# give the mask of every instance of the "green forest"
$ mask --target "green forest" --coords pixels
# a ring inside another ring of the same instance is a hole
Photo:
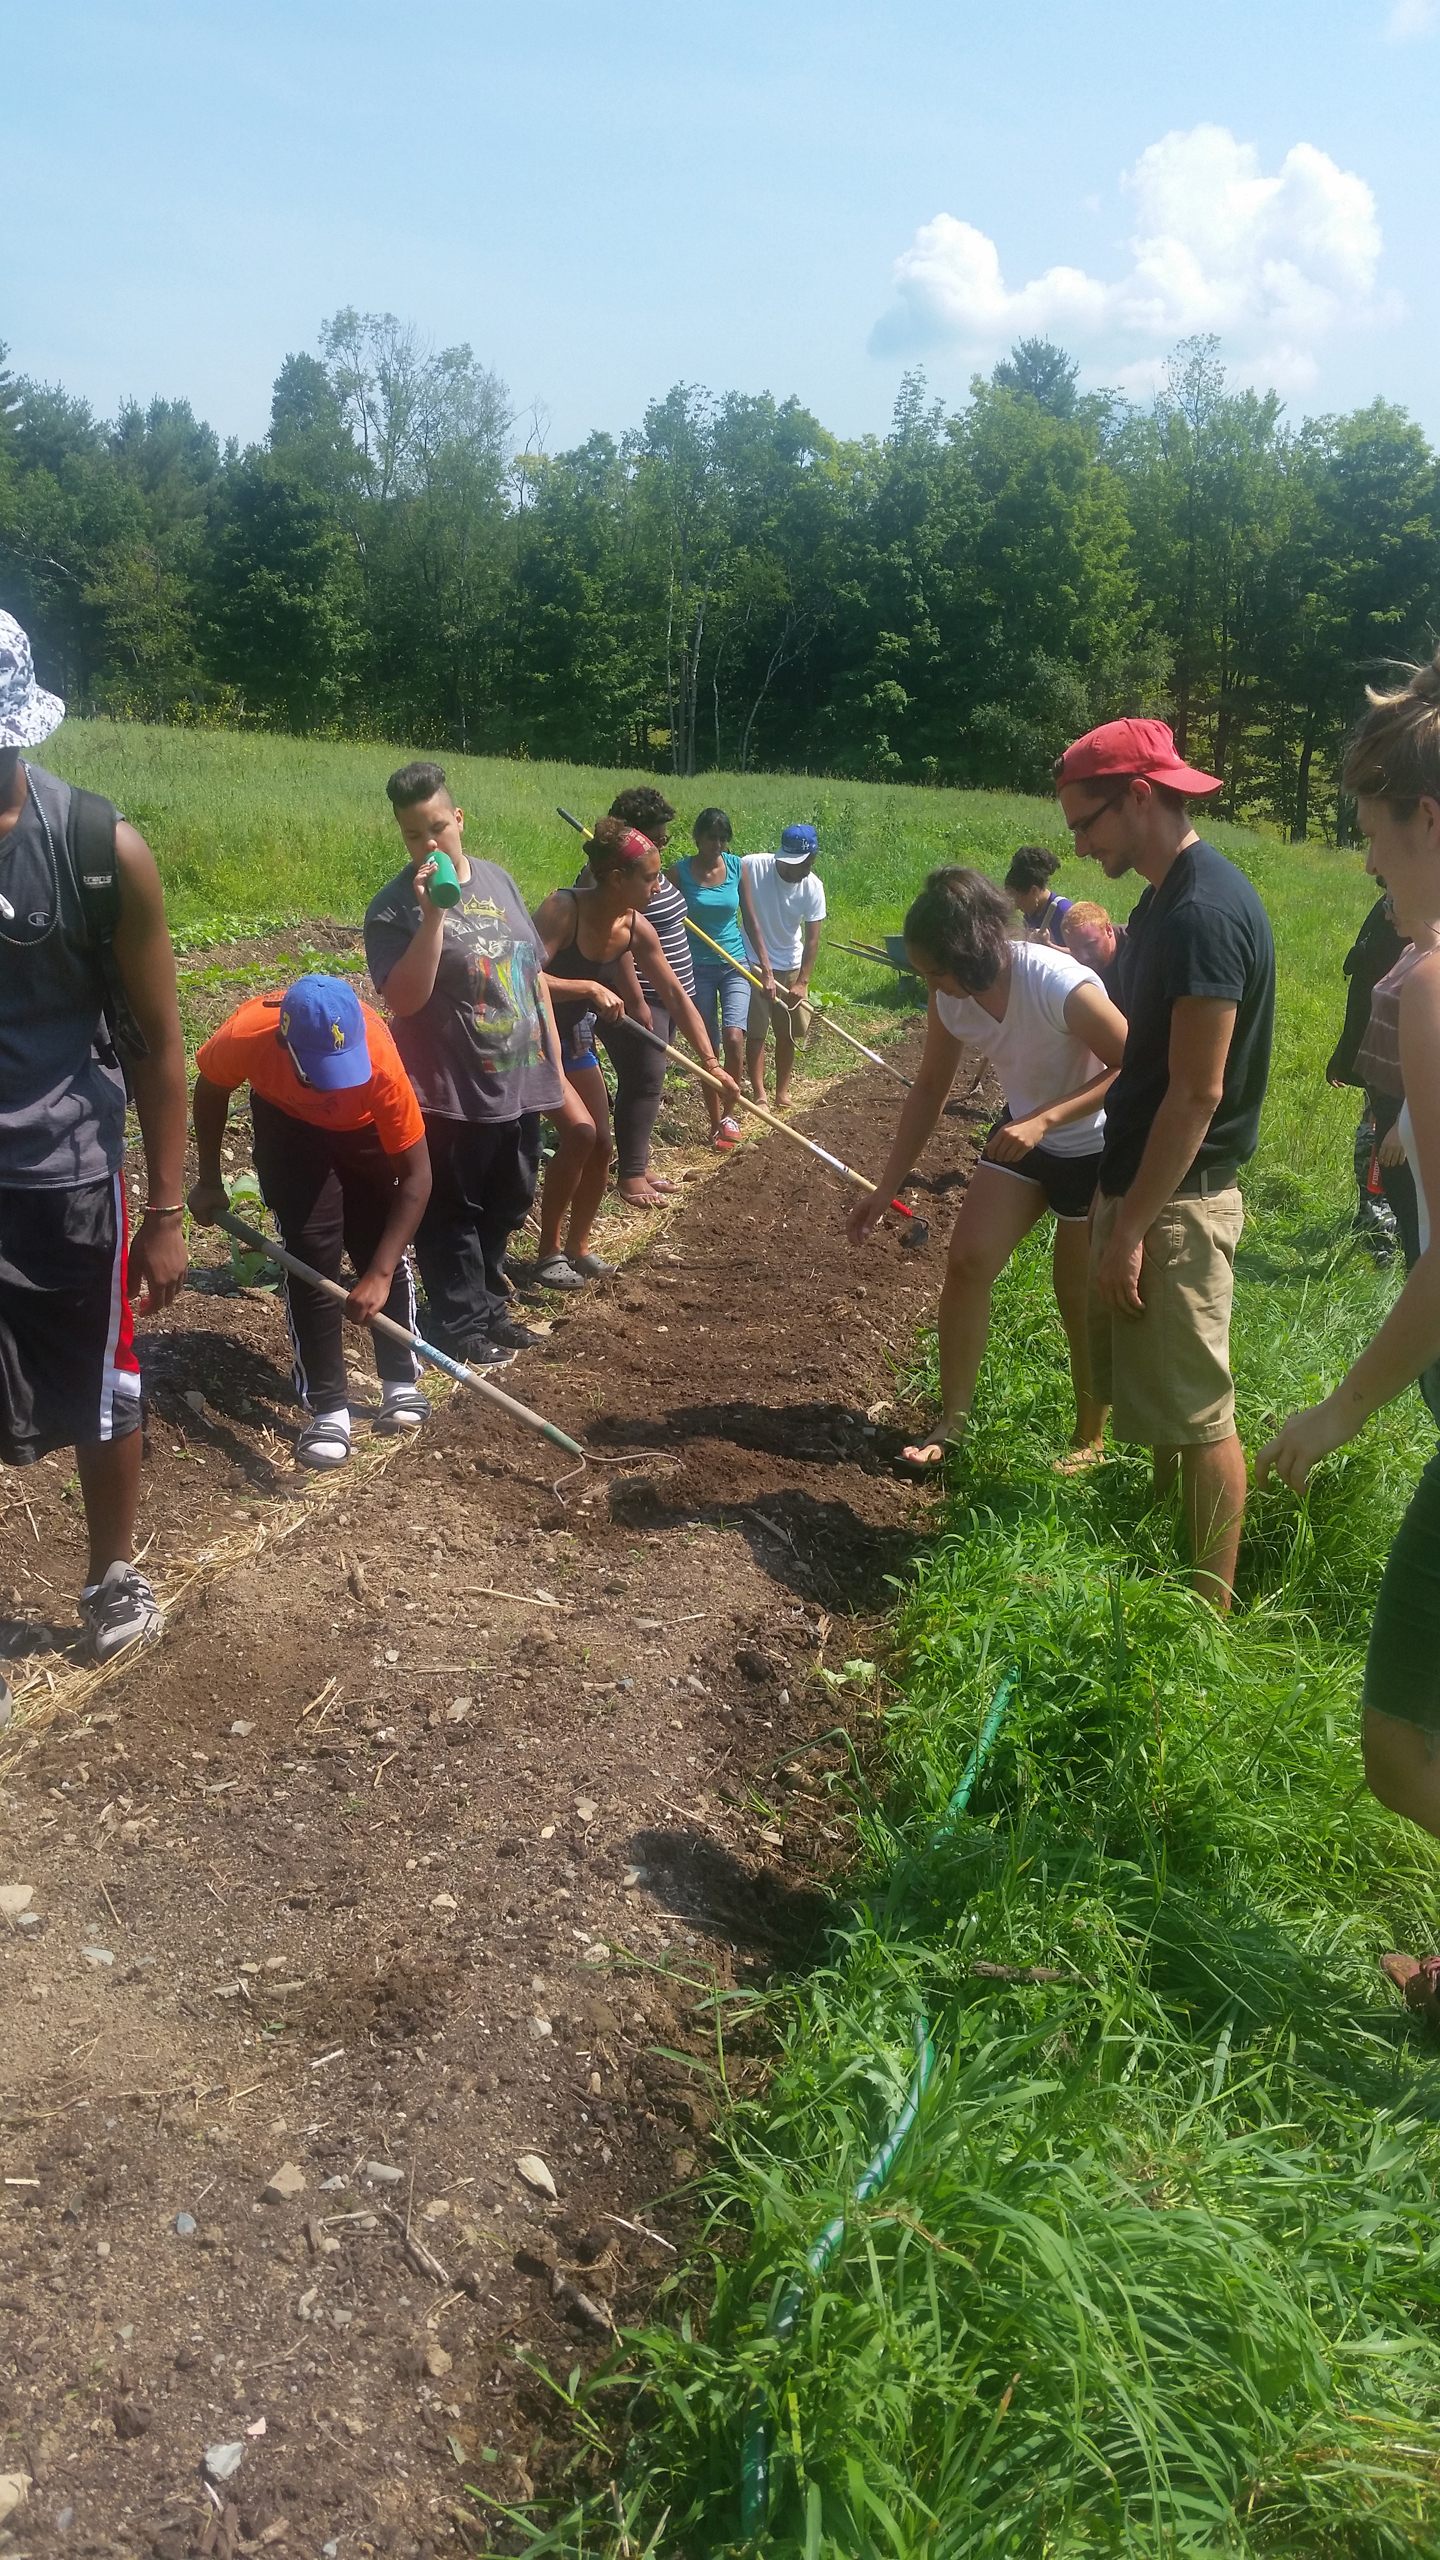
[[[109,422],[58,386],[0,371],[0,598],[31,630],[40,675],[84,715],[354,739],[676,773],[798,771],[870,780],[1048,791],[1052,758],[1072,734],[1128,710],[1169,717],[1183,753],[1224,777],[1226,815],[1345,841],[1337,754],[1365,677],[1389,661],[1430,654],[1440,616],[1440,473],[1423,431],[1391,404],[1293,423],[1276,395],[1232,386],[1209,338],[1183,343],[1151,404],[1079,389],[1077,364],[1046,341],[1024,341],[950,415],[907,375],[885,438],[837,439],[798,402],[676,385],[619,441],[604,432],[555,455],[468,346],[435,350],[392,316],[343,311],[279,370],[264,442],[225,445],[183,399],[128,404]]]

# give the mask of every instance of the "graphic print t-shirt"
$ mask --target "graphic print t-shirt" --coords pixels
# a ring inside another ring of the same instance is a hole
[[[423,1109],[437,1117],[481,1123],[509,1121],[528,1111],[552,1111],[563,1099],[563,1078],[546,1031],[537,985],[544,957],[516,884],[499,866],[473,858],[457,905],[445,912],[441,957],[432,995],[418,1012],[391,1020],[393,1038]],[[379,992],[421,925],[422,914],[408,865],[372,900],[365,918],[365,946],[370,973]]]

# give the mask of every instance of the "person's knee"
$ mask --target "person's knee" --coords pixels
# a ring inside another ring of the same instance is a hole
[[[1402,1814],[1410,1814],[1418,1793],[1435,1788],[1437,1736],[1401,1719],[1367,1708],[1363,1719],[1362,1748],[1366,1780],[1372,1794],[1388,1808]]]

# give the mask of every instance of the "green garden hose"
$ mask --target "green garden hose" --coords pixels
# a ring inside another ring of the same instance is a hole
[[[935,2056],[928,2021],[923,2013],[914,2021],[916,2064],[904,2104],[891,2129],[857,2181],[846,2208],[828,2223],[806,2256],[804,2271],[785,2288],[767,2321],[767,2334],[783,2345],[792,2336],[809,2280],[827,2270],[845,2235],[849,2213],[883,2188],[918,2114],[920,2103],[933,2071]],[[758,2538],[768,2519],[770,2484],[770,2429],[765,2395],[757,2391],[752,2397],[742,2450],[741,2473],[742,2530],[749,2541]],[[932,1847],[941,1844],[966,1807],[1007,1714],[1017,1677],[1012,1669],[1002,1677],[972,1753],[932,1839]]]

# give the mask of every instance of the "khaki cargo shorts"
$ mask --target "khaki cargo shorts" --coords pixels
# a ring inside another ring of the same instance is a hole
[[[812,1009],[802,1003],[798,1008],[781,1004],[776,1007],[758,986],[751,990],[747,1026],[747,1039],[752,1042],[764,1041],[770,1029],[773,1013],[778,1010],[788,1022],[795,1045],[803,1049],[808,1043],[814,1020]],[[772,973],[778,986],[792,988],[799,975],[799,967],[787,969],[775,969]]]
[[[1244,1221],[1242,1193],[1234,1186],[1210,1196],[1184,1194],[1171,1199],[1146,1234],[1139,1285],[1145,1313],[1138,1318],[1115,1315],[1099,1301],[1093,1276],[1121,1208],[1121,1199],[1097,1194],[1091,1238],[1087,1314],[1092,1394],[1111,1407],[1115,1438],[1156,1447],[1194,1446],[1226,1440],[1234,1430],[1234,1389],[1228,1358],[1234,1258]]]

